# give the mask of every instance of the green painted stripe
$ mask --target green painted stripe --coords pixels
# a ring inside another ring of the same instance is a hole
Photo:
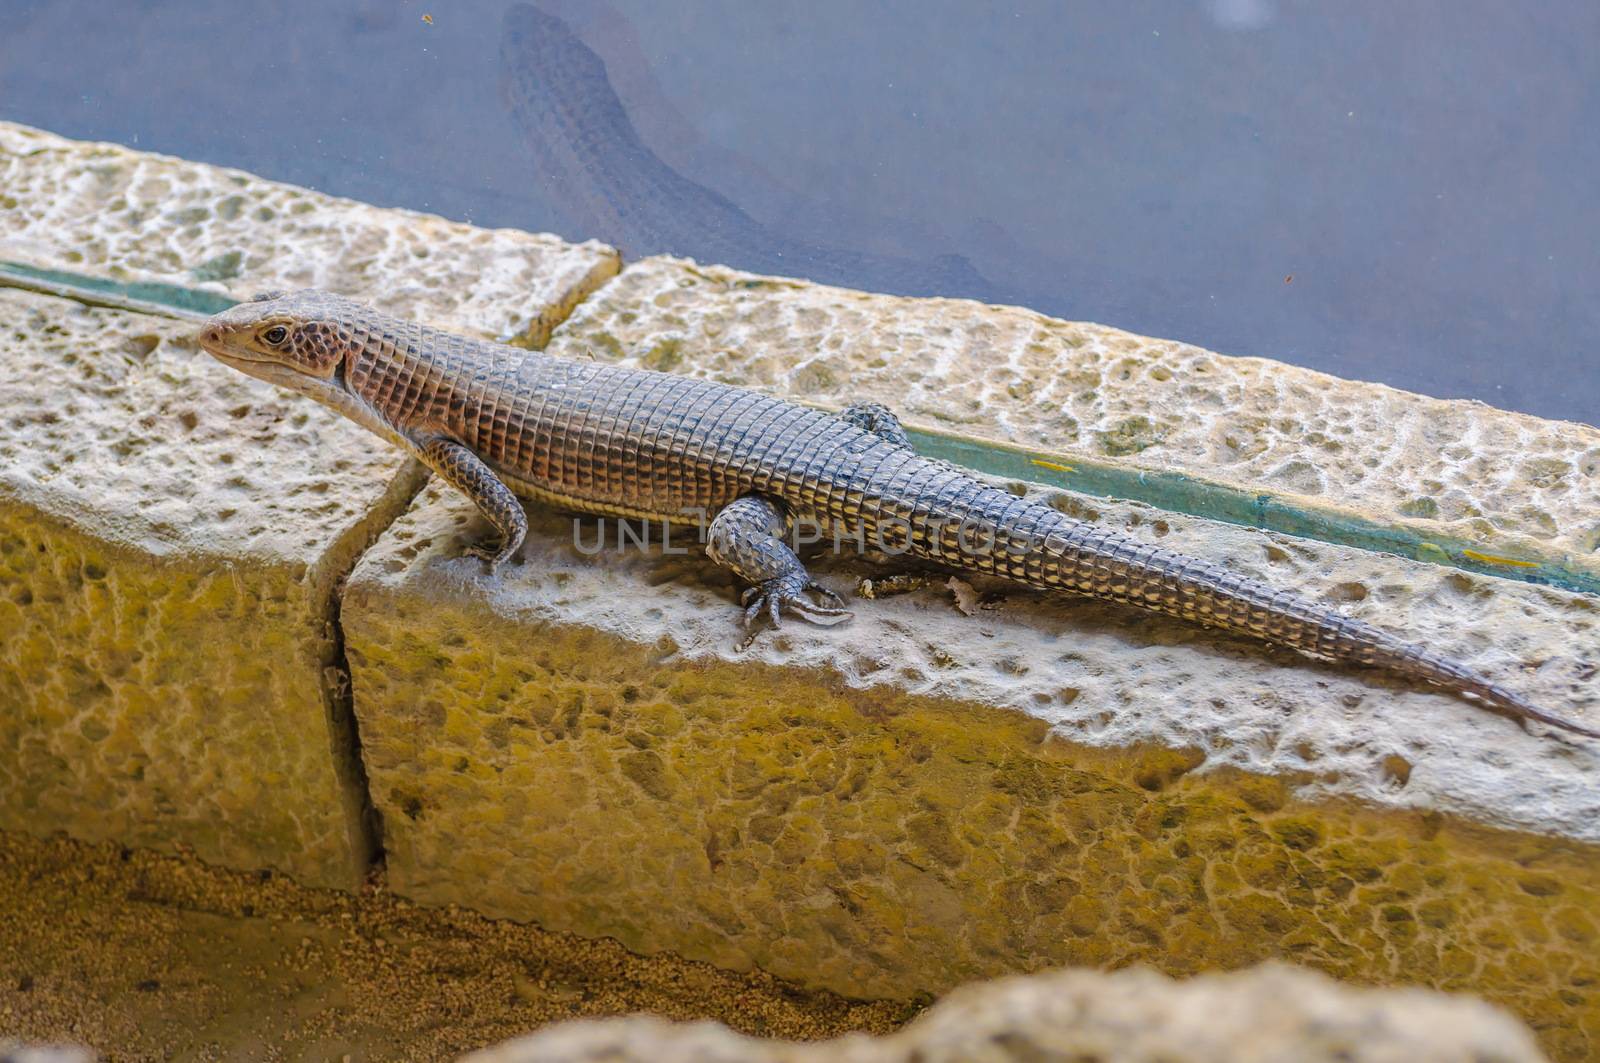
[[[1144,502],[1159,509],[1351,547],[1395,554],[1415,560],[1451,566],[1478,573],[1600,595],[1600,573],[1579,568],[1564,557],[1505,555],[1483,543],[1436,535],[1425,535],[1403,525],[1384,523],[1333,509],[1313,509],[1295,505],[1269,492],[1250,491],[1173,472],[1142,470],[1077,456],[1042,454],[963,436],[908,429],[918,451],[998,477],[1036,483],[1093,496]]]
[[[159,282],[133,281],[128,282],[30,266],[25,264],[0,260],[0,285],[72,296],[86,302],[122,308],[137,309],[185,318],[207,317],[235,305],[237,300],[222,294]]]
[[[1459,568],[1468,571],[1600,596],[1600,565],[1588,566],[1567,557],[1507,556],[1481,543],[1440,536],[1426,536],[1401,524],[1387,524],[1337,510],[1294,505],[1269,492],[1250,491],[1177,473],[1138,469],[1074,455],[1044,454],[965,436],[909,429],[918,451],[998,477],[1029,482],[1097,497],[1142,502],[1167,511]],[[0,261],[0,284],[74,297],[86,302],[188,318],[208,317],[237,303],[226,295],[157,282],[126,282]]]

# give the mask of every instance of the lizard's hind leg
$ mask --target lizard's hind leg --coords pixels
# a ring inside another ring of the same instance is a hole
[[[815,623],[832,624],[849,618],[852,614],[843,608],[839,596],[814,581],[785,539],[789,526],[789,516],[781,502],[759,495],[745,495],[719,510],[708,529],[707,554],[751,585],[741,598],[745,627],[752,625],[764,611],[776,627],[784,610]],[[809,592],[826,604],[818,604],[808,597]]]

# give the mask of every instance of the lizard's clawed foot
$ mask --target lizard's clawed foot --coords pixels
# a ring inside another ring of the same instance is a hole
[[[800,572],[767,580],[746,589],[741,598],[741,605],[745,605],[744,626],[749,629],[765,611],[775,628],[781,625],[781,613],[785,611],[816,624],[831,625],[850,619],[854,614],[843,607],[841,597]],[[818,605],[806,596],[809,591],[825,604]]]
[[[487,570],[491,574],[503,563],[511,558],[516,551],[517,544],[501,539],[495,539],[466,545],[463,549],[463,555],[476,557],[485,562]]]

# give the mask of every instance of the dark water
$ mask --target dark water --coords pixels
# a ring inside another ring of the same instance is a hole
[[[1263,0],[1008,4],[827,2],[784,6],[702,0],[673,5],[636,0],[345,0],[0,0],[0,118],[236,166],[343,195],[471,220],[611,240],[633,256],[663,251],[878,290],[977,296],[1443,395],[1600,424],[1600,4],[1592,0],[1418,0],[1324,4]]]

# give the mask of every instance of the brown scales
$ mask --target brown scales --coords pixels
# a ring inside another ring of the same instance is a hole
[[[823,623],[847,618],[836,597],[812,581],[787,541],[794,522],[802,519],[889,546],[920,560],[1042,588],[1108,599],[1281,644],[1317,658],[1374,666],[1469,696],[1495,709],[1595,738],[1600,732],[1554,716],[1464,667],[1300,596],[1241,576],[1215,564],[1148,545],[988,485],[956,466],[916,455],[891,412],[865,403],[833,416],[747,389],[669,374],[569,360],[451,334],[394,318],[335,295],[309,290],[261,297],[216,316],[200,334],[203,347],[233,367],[314,397],[405,448],[477,504],[499,535],[473,551],[493,565],[513,556],[528,527],[519,497],[589,513],[666,520],[709,519],[708,554],[748,582],[746,621],[787,611]]]

